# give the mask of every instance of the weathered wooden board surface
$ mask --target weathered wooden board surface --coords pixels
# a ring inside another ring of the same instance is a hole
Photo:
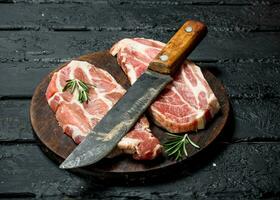
[[[70,198],[80,197],[82,199],[88,198],[99,199],[173,199],[218,199],[235,198],[244,199],[271,198],[279,195],[279,158],[280,152],[278,144],[270,143],[264,144],[237,144],[231,145],[217,144],[213,150],[213,155],[208,155],[206,160],[201,160],[196,162],[196,166],[187,166],[183,174],[169,181],[164,181],[164,176],[162,181],[145,185],[137,185],[132,187],[122,186],[105,186],[97,183],[93,179],[81,177],[58,169],[56,165],[44,155],[36,144],[26,144],[4,145],[0,145],[1,155],[0,163],[3,171],[0,175],[0,193],[6,197],[47,197],[55,199]],[[177,172],[172,172],[175,176]]]
[[[147,1],[111,0],[86,1],[78,0],[0,0],[0,154],[0,198],[17,198],[28,199],[32,197],[54,199],[70,198],[87,199],[217,199],[279,199],[280,193],[280,118],[279,114],[280,96],[280,5],[278,0],[194,0],[190,1],[178,0]],[[131,187],[123,186],[105,186],[88,177],[83,177],[58,169],[56,164],[44,155],[37,140],[33,135],[28,116],[30,100],[34,89],[41,79],[59,64],[78,56],[89,52],[107,49],[117,40],[126,37],[146,37],[166,41],[187,17],[205,21],[209,28],[209,32],[206,38],[190,56],[195,62],[213,72],[224,84],[230,96],[233,112],[231,124],[220,139],[204,154],[196,158],[191,165],[187,165],[182,175],[169,180]]]

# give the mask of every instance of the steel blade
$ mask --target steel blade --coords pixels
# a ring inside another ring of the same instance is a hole
[[[101,120],[95,127],[91,133],[87,136],[81,144],[77,146],[74,150],[59,167],[65,169],[81,167],[96,163],[97,162],[109,154],[121,139],[133,126],[139,118],[157,96],[167,83],[169,83],[172,79],[169,75],[165,75],[148,70],[128,89],[126,93]]]

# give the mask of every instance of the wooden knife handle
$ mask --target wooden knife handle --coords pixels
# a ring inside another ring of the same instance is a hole
[[[149,65],[149,69],[160,73],[167,74],[172,74],[185,60],[187,55],[192,51],[205,35],[207,31],[206,26],[202,22],[191,20],[187,20],[184,24],[175,34],[161,51]]]

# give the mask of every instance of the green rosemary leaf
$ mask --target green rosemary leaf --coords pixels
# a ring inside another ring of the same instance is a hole
[[[201,148],[191,140],[187,134],[186,135],[187,139],[189,143],[193,146],[197,148]]]
[[[188,155],[186,148],[186,143],[184,143],[183,148],[183,149],[185,156],[189,156]]]
[[[77,83],[75,82],[71,83],[73,82],[70,82],[71,86],[70,85],[71,90],[70,91],[72,95],[77,87]]]
[[[179,145],[181,144],[179,143],[176,144],[168,148],[167,147],[165,151],[168,153],[171,151],[173,151],[175,149],[176,150],[178,146]]]
[[[188,134],[181,135],[177,135],[169,133],[166,134],[170,137],[170,140],[165,143],[164,143],[163,147],[164,146],[166,154],[170,157],[174,157],[175,159],[176,160],[181,159],[186,156],[187,158],[188,154],[187,149],[187,144],[190,144],[196,148],[201,148],[196,144],[189,138]]]
[[[79,91],[78,100],[80,103],[83,102],[82,99],[82,93],[80,92]]]
[[[172,152],[168,152],[168,156],[172,156],[172,155],[176,154],[176,155],[181,151],[182,145],[181,144],[177,146]]]
[[[182,158],[182,156],[181,151],[178,151],[178,155],[177,153],[175,160],[178,160]]]
[[[67,90],[71,87],[71,83],[69,83],[69,80],[68,82],[63,89],[63,92]],[[67,82],[67,81],[66,80],[66,82]]]
[[[86,83],[80,80],[76,79],[68,79],[70,80],[66,80],[66,84],[62,90],[63,92],[68,91],[72,94],[73,94],[76,89],[78,92],[78,101],[81,103],[90,101],[89,100],[89,87],[96,87],[94,86]]]
[[[62,91],[64,92],[70,87],[66,84],[63,89]]]
[[[183,136],[172,134],[167,132],[166,134],[171,137],[176,138],[176,139],[181,137]]]
[[[170,144],[171,145],[174,143],[176,143],[182,139],[178,138],[180,139],[176,138],[178,139],[174,138],[176,139],[172,139],[166,142],[165,144],[168,145]]]
[[[79,84],[85,91],[88,91],[89,88],[88,87],[83,81],[80,81]]]
[[[81,101],[83,102],[87,102],[88,100],[88,95],[87,91],[81,91],[81,97],[82,95]]]

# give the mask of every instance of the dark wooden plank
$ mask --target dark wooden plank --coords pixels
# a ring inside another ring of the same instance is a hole
[[[45,63],[41,63],[41,68],[39,63],[33,62],[14,62],[10,63],[6,63],[2,65],[5,65],[0,67],[0,82],[5,83],[10,83],[5,88],[5,90],[3,86],[0,96],[27,96],[31,97],[35,88],[37,84],[39,84],[40,80],[60,64]],[[35,66],[39,67],[40,68],[36,69],[31,69]]]
[[[219,63],[200,63],[201,68],[206,68],[214,73],[224,84],[229,93],[230,97],[235,98],[245,98],[249,99],[268,98],[279,98],[280,90],[280,81],[278,77],[280,74],[280,63],[278,60],[268,59],[262,57],[254,59],[242,59],[234,61],[234,60]]]
[[[44,4],[68,4],[66,3],[73,4],[95,4],[101,2],[107,1],[111,3],[118,4],[132,4],[130,5],[147,4],[168,5],[168,6],[173,5],[234,5],[232,6],[239,5],[272,5],[278,3],[278,1],[276,0],[226,0],[220,1],[222,0],[194,0],[190,1],[180,0],[173,1],[163,0],[140,0],[136,1],[124,0],[94,0],[96,1],[88,0],[0,0],[0,3],[32,3],[39,4],[37,3]]]
[[[34,136],[32,132],[32,128],[29,121],[29,108],[30,100],[17,100],[15,101],[0,101],[0,114],[1,112],[0,121],[0,141],[5,141],[22,140],[27,141],[31,140],[34,141]]]
[[[123,0],[117,0],[117,2],[122,3],[129,3],[133,5],[136,4],[155,4],[174,5],[205,5],[209,6],[214,5],[230,5],[234,6],[245,5],[271,5],[279,3],[277,0],[222,0],[224,1],[218,0],[194,0],[190,1],[180,0],[173,1],[163,0],[139,0],[135,1]],[[115,0],[111,0],[113,1]]]
[[[163,32],[116,32],[69,32],[65,33],[35,32],[14,32],[12,33],[8,32],[0,32],[1,47],[0,52],[0,65],[1,77],[0,82],[12,82],[8,87],[1,88],[0,96],[7,95],[31,95],[36,84],[41,80],[43,76],[56,67],[56,63],[66,61],[74,57],[90,52],[108,48],[116,41],[125,37],[140,37],[142,36],[166,41],[172,34]],[[236,82],[238,77],[230,75],[232,70],[232,74],[254,77],[256,74],[258,78],[255,82],[262,80],[266,81],[266,86],[273,88],[269,91],[276,89],[275,94],[278,94],[277,87],[269,86],[268,80],[275,79],[274,73],[279,74],[280,41],[278,40],[280,33],[261,33],[249,34],[246,38],[243,35],[235,34],[231,36],[225,35],[221,35],[209,32],[208,36],[197,48],[189,58],[196,60],[201,60],[207,62],[224,62],[228,60],[235,62],[241,62],[241,64],[237,64],[237,71],[234,70],[236,64],[226,63],[222,69],[228,65],[232,68],[227,74],[227,78],[223,79],[224,73],[219,78],[225,81],[236,78],[230,83],[241,86],[240,81],[247,80],[251,80],[248,78],[243,78]],[[260,88],[251,87],[255,94],[264,87],[261,84]],[[258,71],[248,70],[251,66]],[[276,79],[272,84],[279,83]],[[228,88],[228,81],[224,83]],[[261,65],[267,62],[266,67]],[[240,49],[246,49],[246,51],[240,51]],[[272,67],[272,70],[265,70]],[[247,70],[245,74],[243,70]],[[265,77],[260,77],[264,74]]]
[[[20,38],[12,33],[10,35],[9,32],[5,32],[4,34],[0,34],[0,62],[17,61],[23,61],[24,59],[24,54],[25,48],[24,46],[25,40],[24,38]]]
[[[158,31],[153,29],[148,29],[145,31],[109,31],[69,32],[40,32],[18,31],[14,32],[4,31],[0,32],[0,39],[1,43],[0,54],[0,62],[5,62],[18,60],[21,61],[39,61],[37,60],[50,61],[60,59],[65,59],[82,55],[94,51],[101,51],[110,48],[114,43],[123,38],[142,37],[150,38],[166,42],[174,33],[174,31],[168,32],[162,30]],[[256,33],[248,33],[228,32],[224,33],[215,31],[209,31],[206,37],[193,52],[190,56],[191,59],[213,61],[232,59],[238,60],[242,59],[246,60],[255,59],[279,59],[280,55],[280,42],[278,38],[280,37],[280,32]]]
[[[267,139],[273,141],[279,141],[280,131],[279,129],[280,125],[280,115],[278,109],[280,103],[280,99],[279,98],[275,99],[267,99],[263,100],[251,99],[242,100],[240,99],[232,100],[233,114],[234,119],[233,122],[233,130],[232,140],[239,141],[246,141],[250,140],[254,141],[256,139],[261,141]]]
[[[91,29],[108,28],[112,29],[122,27],[128,29],[140,29],[145,30],[151,28],[155,28],[174,29],[174,23],[182,24],[187,18],[197,19],[205,22],[210,28],[227,31],[249,31],[259,29],[274,29],[279,30],[279,22],[278,24],[280,5],[277,4],[272,7],[262,4],[257,4],[250,6],[234,6],[226,5],[222,6],[216,5],[209,6],[197,5],[190,5],[178,2],[176,3],[160,3],[160,1],[153,3],[148,3],[148,1],[141,1],[134,3],[127,1],[96,1],[98,2],[87,4],[6,4],[2,4],[0,8],[0,14],[1,20],[0,25],[0,29],[32,29],[36,30],[41,29],[63,30],[72,27],[86,27],[86,29]],[[165,16],[164,21],[162,17],[163,12]]]
[[[173,34],[164,32],[112,32],[65,32],[61,33],[41,32],[14,32],[12,33],[8,32],[0,32],[1,47],[0,52],[0,80],[1,84],[9,82],[10,84],[0,89],[0,96],[13,95],[32,95],[34,89],[41,79],[45,75],[57,66],[57,63],[65,62],[73,57],[78,56],[93,51],[102,50],[110,47],[116,41],[125,37],[147,37],[165,41]],[[211,67],[219,73],[218,76],[225,84],[228,89],[231,96],[237,96],[245,93],[247,96],[255,97],[259,95],[275,96],[279,95],[279,82],[274,74],[279,74],[280,41],[278,40],[280,33],[258,33],[250,34],[246,37],[238,34],[228,35],[221,35],[209,32],[208,36],[195,50],[190,57],[190,59],[207,62],[215,62],[204,65]],[[244,48],[246,51],[239,50]],[[256,83],[259,86],[255,87]]]
[[[279,123],[280,114],[277,110],[280,103],[280,99],[276,98],[277,99],[266,99],[265,101],[262,99],[232,99],[231,101],[233,113],[233,120],[231,120],[231,126],[227,129],[225,133],[228,137],[221,140],[227,142],[244,141],[253,141],[260,140],[280,141],[280,121]],[[0,109],[1,113],[0,118],[0,140],[3,143],[22,143],[35,142],[39,141],[33,135],[29,119],[29,108],[30,100],[5,100],[0,102]]]
[[[23,145],[0,145],[0,163],[2,170],[0,177],[0,195],[8,197],[14,197],[17,195],[23,197],[49,197],[54,199],[72,197],[99,199],[127,199],[131,198],[152,199],[184,199],[188,198],[203,199],[215,199],[219,198],[226,199],[243,199],[272,198],[278,196],[280,192],[279,171],[280,164],[279,162],[280,148],[278,144],[269,143],[245,145],[243,144],[227,145],[216,145],[214,149],[212,148],[186,166],[184,172],[175,180],[167,181],[165,176],[162,181],[151,186],[147,184],[143,186],[126,187],[118,186],[104,186],[98,183],[93,179],[78,176],[59,169],[55,164],[42,154],[38,146],[33,144]],[[172,173],[175,177],[179,172],[173,171]]]
[[[278,78],[280,71],[280,64],[277,60],[274,63],[273,59],[268,59],[263,61],[261,60],[251,61],[249,60],[233,62],[216,63],[198,62],[200,67],[206,68],[213,72],[224,84],[231,98],[268,98],[273,97],[279,98],[280,90],[280,81]],[[53,62],[49,62],[50,59],[46,59],[46,63],[44,60],[39,60],[35,62],[12,62],[0,63],[0,84],[6,86],[0,88],[0,96],[32,96],[34,90],[36,86],[43,78],[45,76],[59,65],[62,64],[55,61],[65,62],[67,59],[62,60],[58,59],[54,59]],[[9,84],[5,83],[9,82]]]

